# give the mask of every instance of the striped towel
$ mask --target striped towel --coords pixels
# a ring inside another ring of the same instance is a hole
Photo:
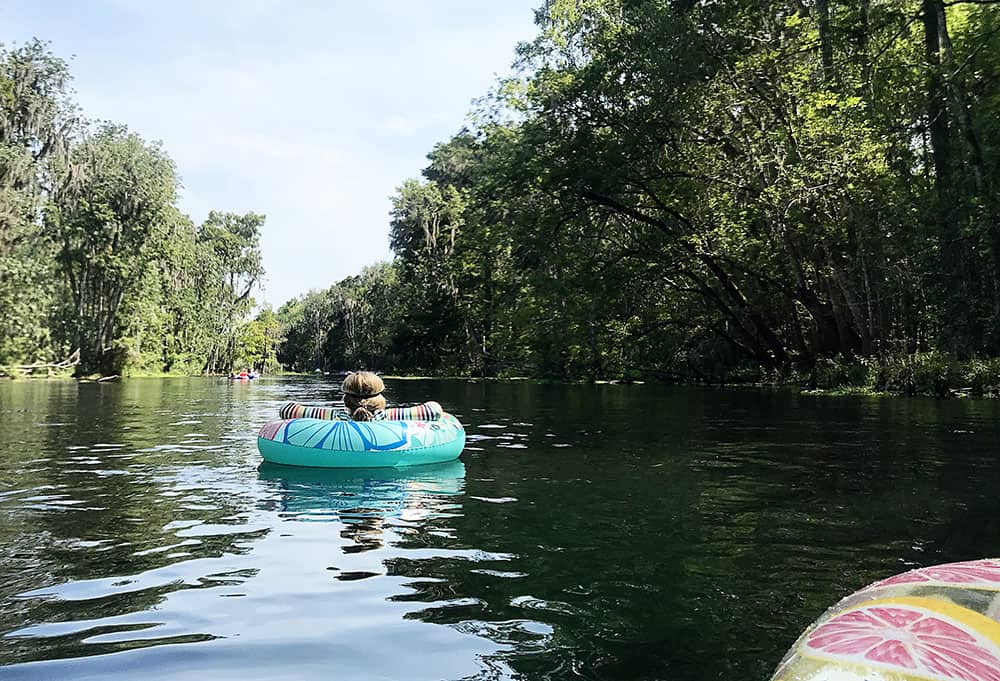
[[[440,404],[434,401],[430,401],[422,404],[410,407],[396,407],[388,408],[375,417],[375,418],[390,420],[408,420],[431,421],[439,420],[443,412],[443,409]]]
[[[409,420],[432,421],[440,420],[443,410],[440,404],[435,401],[430,401],[419,405],[408,407],[393,407],[374,413],[374,420]],[[349,414],[341,408],[311,407],[292,401],[282,405],[279,411],[280,418],[284,419],[305,418],[311,418],[325,420],[351,420]]]
[[[349,420],[349,417],[345,411],[341,409],[324,407],[311,407],[292,401],[282,405],[278,413],[282,419],[309,418],[325,420]]]

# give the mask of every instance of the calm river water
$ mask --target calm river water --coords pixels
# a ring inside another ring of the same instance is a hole
[[[439,400],[468,426],[469,446],[459,463],[407,470],[334,472],[260,467],[254,432],[288,398],[328,404],[337,394],[329,380],[292,379],[236,384],[214,379],[133,380],[120,384],[0,383],[0,678],[129,680],[566,679],[764,680],[802,629],[832,602],[869,582],[918,565],[1000,555],[1000,402],[835,398],[762,391],[724,391],[656,386],[568,386],[450,381],[389,381],[390,401]]]

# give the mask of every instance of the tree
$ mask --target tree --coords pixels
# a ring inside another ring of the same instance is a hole
[[[51,54],[45,44],[33,39],[22,47],[6,50],[0,43],[0,310],[0,364],[52,357],[53,351],[50,325],[56,291],[52,281],[52,247],[42,234],[40,212],[48,180],[47,163],[63,154],[76,122],[76,110],[68,99],[70,76],[65,62]]]
[[[207,313],[204,323],[211,333],[213,340],[204,369],[206,373],[225,373],[232,370],[237,359],[237,349],[240,327],[253,305],[251,294],[264,274],[259,247],[259,234],[266,217],[253,213],[242,215],[212,211],[198,232],[198,245],[202,275],[199,279],[199,307]]]
[[[144,276],[162,251],[176,198],[177,182],[173,163],[158,144],[149,144],[122,126],[105,124],[72,148],[66,162],[60,169],[63,181],[46,216],[46,223],[58,246],[57,263],[71,293],[72,315],[70,326],[74,344],[81,349],[81,371],[120,372],[127,360],[127,347],[122,341],[123,332],[128,323],[121,314],[126,297],[137,294]]]
[[[413,366],[434,371],[455,361],[455,355],[463,354],[465,341],[463,312],[459,302],[458,278],[462,260],[456,251],[464,224],[466,203],[462,192],[450,184],[440,185],[433,181],[408,180],[399,189],[393,200],[390,243],[397,256],[399,282],[404,292],[403,304],[408,311],[403,325],[398,330],[394,352],[408,356]]]
[[[262,274],[258,238],[263,216],[213,213],[199,229],[177,207],[177,180],[172,162],[160,145],[148,143],[122,126],[106,123],[92,130],[81,125],[70,97],[68,66],[36,39],[17,49],[0,49],[0,310],[0,365],[69,354],[74,346],[81,350],[80,372],[227,370],[236,359],[238,341],[252,305],[251,294]]]
[[[502,83],[480,114],[479,124],[433,149],[423,182],[407,181],[394,200],[392,231],[404,308],[395,342],[414,364],[482,370],[475,353],[460,352],[462,331],[492,366],[521,365],[530,372],[564,376],[626,375],[637,367],[666,376],[688,370],[698,375],[813,370],[820,357],[875,357],[943,346],[960,355],[996,353],[997,312],[995,191],[989,178],[995,173],[996,98],[990,99],[997,66],[996,8],[983,4],[874,0],[854,4],[832,0],[705,3],[607,0],[553,0],[538,12],[539,36],[519,48],[522,77]]]
[[[236,359],[236,365],[253,368],[268,373],[280,370],[280,365],[277,359],[277,350],[281,340],[281,327],[277,317],[271,309],[267,307],[259,312],[256,318],[240,327]]]

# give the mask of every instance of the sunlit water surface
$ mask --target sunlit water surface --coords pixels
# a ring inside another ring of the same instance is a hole
[[[288,398],[327,404],[336,398],[335,384],[319,379],[262,380],[247,385],[212,379],[134,380],[122,384],[0,383],[0,666],[0,679],[285,679],[764,679],[803,627],[838,598],[871,581],[916,565],[1000,555],[999,405],[995,402],[836,398],[756,391],[721,391],[650,386],[569,386],[432,381],[389,381],[390,398],[397,403],[436,398],[466,424],[470,443],[460,463],[407,470],[319,471],[260,466],[254,432]]]

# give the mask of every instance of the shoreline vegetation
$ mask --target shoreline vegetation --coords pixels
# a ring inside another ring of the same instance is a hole
[[[433,147],[420,177],[405,181],[394,196],[389,233],[395,259],[287,303],[276,311],[286,333],[277,358],[288,368],[378,366],[389,372],[485,376],[526,375],[565,381],[646,380],[715,384],[788,383],[810,389],[940,395],[997,393],[996,362],[1000,352],[1000,188],[992,180],[1000,175],[1000,6],[957,0],[877,0],[872,2],[684,3],[553,0],[538,11],[538,36],[517,48],[517,73],[483,99],[469,126]]]
[[[147,141],[121,124],[88,121],[73,99],[69,66],[38,39],[9,48],[0,42],[0,366],[5,374],[49,372],[102,377],[147,373],[223,373],[239,366],[273,366],[278,328],[267,308],[252,319],[253,297],[263,272],[258,238],[265,216],[214,211],[199,225],[178,209],[179,174],[160,143]]]
[[[260,214],[214,213],[198,226],[177,209],[177,175],[166,151],[119,126],[83,124],[70,97],[68,66],[39,41],[0,51],[0,352],[0,366],[53,361],[80,347],[79,375],[224,374],[243,368],[308,372],[367,366],[395,375],[450,375],[489,379],[531,375],[539,380],[785,385],[835,393],[997,396],[1000,385],[1000,4],[975,0],[801,0],[638,3],[621,0],[548,0],[536,11],[537,35],[515,48],[515,71],[479,100],[466,126],[431,148],[420,177],[403,180],[393,197],[388,228],[393,260],[253,315],[261,275]]]
[[[419,380],[456,380],[476,382],[516,382],[609,385],[691,385],[735,389],[795,389],[803,394],[831,396],[978,398],[1000,398],[1000,359],[960,361],[932,352],[898,358],[893,362],[835,359],[821,361],[814,372],[809,374],[800,373],[766,376],[721,377],[715,380],[665,380],[654,377],[627,377],[573,380],[531,376],[481,376],[450,374],[383,374],[383,378],[402,381]],[[37,374],[17,375],[0,365],[0,380],[76,380],[89,383],[121,380],[196,377],[227,379],[228,374],[203,374],[159,372],[130,372],[124,376],[95,374],[76,376],[69,367],[46,375]],[[329,379],[329,376],[306,371],[274,371],[259,378],[295,376]]]

